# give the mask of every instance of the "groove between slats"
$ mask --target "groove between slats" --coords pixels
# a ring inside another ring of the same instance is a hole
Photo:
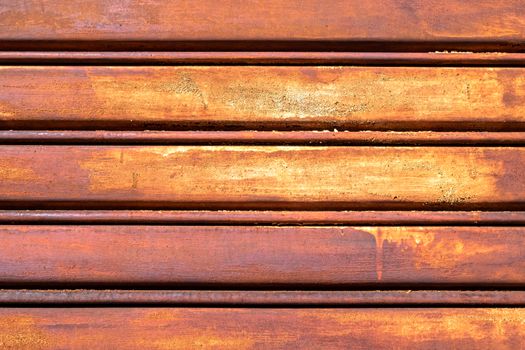
[[[525,291],[471,291],[429,290],[333,291],[268,291],[172,290],[56,290],[2,289],[0,293],[0,304],[39,304],[54,305],[77,304],[95,305],[104,304],[108,305],[155,304],[200,305],[204,306],[217,305],[229,305],[244,306],[248,305],[269,306],[315,306],[330,305],[334,306],[367,305],[385,306],[396,305],[483,305],[518,306],[525,305]]]
[[[0,64],[20,64],[43,65],[49,64],[102,65],[163,65],[167,64],[178,65],[218,64],[245,65],[355,65],[416,66],[420,65],[439,66],[525,66],[525,53],[485,52],[451,52],[447,51],[429,52],[295,52],[283,52],[275,51],[263,52],[213,51],[205,52],[188,51],[184,52],[158,51],[123,51],[119,52],[91,51],[5,51],[0,53]]]
[[[0,130],[0,144],[132,144],[187,145],[248,145],[252,144],[271,145],[387,145],[395,145],[476,146],[498,145],[509,146],[525,146],[525,132],[449,132],[427,131],[412,132],[374,131],[346,131],[342,132],[326,131],[150,131],[89,131],[67,130],[62,131],[54,130]]]
[[[273,53],[314,52],[330,53],[337,52],[356,54],[361,53],[419,53],[417,54],[448,52],[478,53],[482,54],[489,53],[516,54],[524,53],[525,42],[515,42],[507,40],[476,40],[463,40],[405,41],[378,41],[363,40],[355,41],[327,40],[196,40],[173,41],[145,40],[132,41],[126,40],[38,40],[30,39],[24,40],[0,40],[3,52],[58,52],[99,52],[106,53],[149,52],[171,53],[186,52],[208,53],[235,52]]]
[[[186,211],[166,210],[162,211],[146,210],[0,210],[0,223],[7,224],[25,223],[34,225],[41,224],[159,224],[170,224],[241,225],[389,225],[525,225],[525,211],[496,211],[492,212],[470,211],[204,211]]]

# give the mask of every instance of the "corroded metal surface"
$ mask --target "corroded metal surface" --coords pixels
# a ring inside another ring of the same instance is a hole
[[[431,129],[462,130],[500,130],[516,131],[525,127],[525,80],[522,68],[483,68],[359,67],[258,67],[248,66],[218,67],[212,66],[186,67],[0,67],[0,124],[5,128],[114,128],[165,128],[170,129],[191,128],[220,130],[226,128],[281,130],[311,129],[394,130],[427,130]]]
[[[465,308],[329,309],[256,309],[174,308],[73,308],[21,309],[5,308],[0,311],[0,341],[6,348],[27,349],[50,349],[65,348],[70,349],[103,348],[102,344],[119,349],[225,348],[244,349],[270,348],[275,349],[304,348],[331,348],[378,349],[405,348],[432,349],[441,348],[516,349],[520,347],[525,336],[523,324],[525,310],[520,308]]]
[[[146,41],[150,40],[161,41],[252,40],[256,41],[297,40],[320,41],[383,41],[404,42],[408,41],[475,42],[504,42],[523,43],[525,36],[525,24],[521,15],[525,10],[524,1],[516,0],[469,1],[450,0],[437,3],[430,0],[424,0],[413,3],[393,0],[351,1],[333,0],[326,4],[318,0],[266,1],[241,1],[235,2],[206,0],[166,2],[153,0],[135,1],[110,1],[98,0],[87,2],[79,0],[41,1],[32,0],[22,2],[5,0],[0,7],[3,16],[0,28],[0,40],[31,40]]]
[[[0,183],[0,203],[4,206],[25,206],[58,207],[68,205],[75,207],[86,205],[101,209],[113,207],[128,208],[230,209],[297,208],[320,209],[386,209],[463,208],[520,209],[525,201],[525,186],[520,176],[525,167],[525,150],[521,148],[501,147],[343,147],[270,146],[0,146],[0,163],[4,182]]]
[[[190,286],[194,285],[239,286],[335,286],[400,284],[417,285],[492,285],[521,286],[525,284],[525,257],[521,248],[525,242],[524,229],[517,227],[294,227],[161,226],[0,226],[0,281],[3,285],[44,284],[138,285],[147,286],[163,285]]]

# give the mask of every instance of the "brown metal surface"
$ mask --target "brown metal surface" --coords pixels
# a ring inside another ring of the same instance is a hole
[[[0,203],[4,209],[23,208],[87,208],[110,209],[116,207],[123,209],[150,208],[195,209],[302,209],[316,210],[385,209],[498,209],[521,209],[525,200],[525,186],[520,176],[525,167],[525,149],[517,147],[356,147],[294,146],[0,146],[0,164],[4,181],[0,183]]]
[[[525,114],[525,0],[416,0],[288,0],[202,1],[114,0],[0,0],[0,306],[0,349],[304,349],[521,349],[525,342]]]
[[[503,0],[481,1],[450,0],[437,3],[431,0],[424,0],[412,3],[393,0],[351,1],[334,0],[327,3],[318,0],[266,1],[191,1],[161,2],[153,0],[135,1],[110,1],[98,0],[87,2],[79,0],[3,1],[1,5],[0,41],[42,41],[53,42],[64,40],[77,43],[77,47],[84,42],[103,41],[108,43],[121,41],[134,42],[161,41],[166,42],[241,41],[301,41],[384,42],[411,42],[475,43],[467,47],[482,49],[499,48],[510,50],[525,42],[525,24],[520,16],[525,10],[525,6],[522,0]]]
[[[117,349],[178,349],[210,348],[255,349],[261,348],[284,349],[296,348],[361,349],[390,349],[394,346],[400,349],[410,348],[427,349],[445,348],[450,349],[520,349],[525,337],[524,319],[525,309],[519,308],[498,309],[494,308],[402,308],[379,309],[375,308],[353,309],[281,309],[153,308],[5,308],[0,310],[0,343],[9,349],[86,349],[110,347]]]
[[[497,130],[516,131],[525,129],[525,81],[522,68],[341,67],[217,66],[183,67],[76,67],[30,67],[2,66],[0,70],[0,126],[5,129],[65,128],[86,129],[202,129],[215,130],[238,129],[287,130],[315,129],[342,130]]]
[[[525,282],[525,256],[521,247],[525,244],[525,235],[522,227],[356,227],[172,226],[69,226],[0,226],[0,283],[5,286],[18,285],[128,285],[186,287],[195,285],[234,286],[313,286],[392,285],[523,286]]]

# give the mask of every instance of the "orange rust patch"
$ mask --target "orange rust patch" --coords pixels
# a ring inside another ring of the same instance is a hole
[[[438,339],[445,334],[452,340],[468,340],[480,341],[484,339],[497,339],[502,336],[512,336],[519,339],[525,337],[525,314],[521,308],[508,309],[485,308],[487,309],[464,309],[460,312],[452,313],[440,312],[436,309],[431,310],[419,309],[417,313],[414,309],[404,309],[411,312],[410,320],[396,318],[396,311],[400,309],[380,310],[375,310],[371,313],[366,311],[358,310],[349,314],[343,313],[327,313],[316,315],[319,324],[322,324],[326,334],[336,336],[341,334],[339,330],[347,327],[364,333],[355,335],[365,337],[368,333],[367,327],[355,327],[355,325],[369,325],[374,328],[376,333],[383,335],[394,343],[410,340],[417,343]],[[303,312],[302,317],[312,317],[309,313]]]
[[[498,200],[498,178],[503,172],[503,164],[488,159],[481,150],[473,148],[345,147],[332,148],[320,147],[194,146],[160,147],[107,147],[96,149],[85,149],[79,161],[79,166],[88,172],[90,181],[89,190],[94,194],[115,191],[133,192],[154,199],[162,197],[172,200],[214,199],[235,200],[274,198],[290,201],[312,200],[327,201],[433,202],[455,204],[465,202],[492,202]]]
[[[167,119],[175,115],[188,117],[188,119],[194,119],[206,116],[200,113],[207,106],[206,97],[190,74],[184,70],[171,68],[159,69],[145,69],[137,68],[132,71],[128,69],[119,67],[109,68],[85,68],[89,78],[89,82],[99,104],[98,108],[112,113],[115,117],[129,115],[129,111],[134,110],[133,120]]]
[[[436,232],[433,228],[411,227],[360,227],[359,229],[374,236],[376,244],[376,270],[378,280],[382,280],[384,265],[384,250],[385,244],[394,245],[397,253],[406,256],[412,255],[415,268],[452,269],[457,268],[474,257],[488,255],[502,251],[501,247],[487,244],[486,242],[471,239],[467,240],[461,238],[456,235],[448,235],[442,231]]]
[[[198,330],[200,334],[182,335],[157,339],[152,344],[149,342],[145,342],[144,345],[152,345],[154,349],[164,350],[179,349],[193,349],[197,348],[214,349],[223,349],[227,348],[236,349],[252,349],[255,344],[255,340],[248,335],[244,337],[240,336],[227,335],[222,333],[214,332],[210,332],[206,330]]]
[[[92,87],[102,108],[115,116],[130,115],[129,111],[134,111],[134,118],[145,120],[156,118],[164,119],[176,116],[187,120],[213,116],[215,120],[240,120],[248,116],[253,120],[323,118],[333,121],[366,122],[376,119],[379,112],[382,118],[400,118],[407,120],[431,119],[433,113],[439,112],[439,120],[452,120],[457,118],[459,109],[462,117],[477,117],[480,112],[487,118],[500,115],[499,111],[506,106],[502,102],[505,91],[498,78],[497,70],[487,68],[482,71],[450,68],[428,71],[414,79],[419,69],[403,68],[285,67],[268,67],[255,69],[251,67],[228,67],[228,76],[219,68],[202,67],[180,68],[136,68],[132,71],[123,67],[99,68],[86,68]],[[445,82],[448,89],[439,89]]]
[[[25,316],[22,311],[21,315],[13,316],[4,316],[0,317],[0,348],[8,350],[13,349],[21,350],[26,349],[36,350],[41,349],[50,349],[52,348],[49,336],[42,330],[38,320],[31,316]]]
[[[29,181],[38,177],[34,170],[30,167],[26,166],[18,166],[10,164],[0,164],[0,181],[20,181],[21,179]]]
[[[56,120],[141,122],[186,123],[204,122],[208,125],[220,123],[233,123],[237,125],[258,125],[290,127],[289,122],[307,125],[336,126],[340,128],[368,128],[375,125],[387,128],[416,123],[427,127],[425,123],[524,121],[523,109],[519,101],[523,100],[523,77],[520,69],[492,68],[436,68],[400,67],[236,67],[200,66],[196,67],[55,67],[8,67],[3,69],[0,83],[5,86],[4,93],[0,93],[0,118],[11,121],[22,120]]]

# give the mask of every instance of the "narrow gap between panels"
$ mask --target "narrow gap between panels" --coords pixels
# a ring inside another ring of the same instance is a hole
[[[511,222],[507,223],[495,222],[480,222],[476,223],[454,222],[449,223],[419,222],[390,222],[392,223],[376,222],[344,223],[288,223],[284,224],[278,222],[270,223],[250,222],[246,223],[218,222],[183,222],[179,223],[169,222],[156,222],[144,221],[140,222],[136,221],[131,222],[125,221],[99,221],[95,222],[91,221],[50,221],[42,220],[37,222],[33,221],[4,221],[0,220],[0,225],[9,226],[23,225],[28,226],[125,226],[185,226],[192,227],[196,226],[209,227],[223,226],[232,227],[260,227],[264,226],[273,227],[302,227],[306,228],[311,227],[358,227],[362,226],[367,227],[371,226],[388,227],[451,227],[503,227],[516,228],[525,226],[525,222]]]
[[[1,40],[0,44],[3,51],[79,51],[88,52],[92,51],[109,52],[149,51],[156,52],[206,52],[212,54],[216,52],[311,52],[346,52],[357,53],[380,52],[432,52],[455,51],[471,53],[496,52],[519,53],[525,51],[525,45],[522,41],[504,40],[435,40],[431,41],[419,40],[263,40],[140,40],[18,40]]]
[[[62,145],[66,146],[81,145],[163,145],[167,146],[186,145],[245,145],[334,146],[452,146],[456,147],[511,146],[525,146],[525,132],[519,132],[457,131],[453,132],[437,131],[280,131],[259,131],[255,130],[233,131],[162,131],[146,130],[142,131],[104,130],[0,130],[0,145]]]
[[[345,121],[335,121],[324,118],[312,118],[300,121],[294,120],[270,120],[262,121],[234,120],[224,115],[217,115],[218,121],[211,120],[199,121],[189,117],[184,120],[172,121],[158,120],[148,117],[144,120],[135,120],[131,117],[125,118],[114,116],[105,120],[70,120],[55,116],[31,120],[21,117],[11,120],[0,120],[0,131],[2,138],[16,140],[35,138],[61,139],[76,138],[102,138],[111,136],[115,138],[127,138],[140,137],[144,139],[161,137],[203,139],[207,137],[214,139],[227,136],[246,138],[251,135],[257,139],[261,137],[281,138],[286,135],[293,135],[300,137],[310,136],[314,138],[354,138],[358,136],[362,138],[376,134],[391,138],[408,137],[415,139],[419,137],[431,138],[444,137],[454,140],[462,136],[489,139],[498,136],[512,139],[519,138],[525,133],[525,121],[495,121],[494,117],[481,115],[476,120],[450,121],[436,119],[423,121],[389,120],[369,120],[357,121],[349,119]]]
[[[406,202],[393,200],[368,202],[338,201],[233,201],[226,202],[218,201],[199,202],[195,201],[170,201],[138,200],[134,199],[124,200],[103,200],[91,198],[85,200],[35,199],[28,198],[27,200],[0,200],[0,210],[4,211],[9,210],[106,210],[123,210],[192,211],[292,211],[314,212],[337,211],[356,211],[360,212],[371,211],[448,211],[452,212],[459,211],[485,211],[489,212],[498,211],[525,211],[525,202],[510,202],[506,201],[498,202],[482,202],[472,203],[459,201],[455,202],[418,202],[412,201]]]
[[[0,65],[69,66],[92,65],[129,66],[234,66],[246,66],[250,65],[259,66],[296,66],[300,65],[309,66],[327,66],[332,65],[345,66],[426,67],[521,67],[525,66],[525,53],[446,51],[416,52],[319,52],[245,51],[225,51],[207,52],[185,51],[176,52],[172,51],[76,51],[0,51]]]
[[[525,308],[525,303],[516,304],[496,303],[485,304],[485,303],[474,304],[466,303],[428,303],[420,304],[404,303],[396,304],[372,303],[350,304],[333,304],[329,303],[309,304],[300,303],[280,304],[254,304],[250,303],[242,304],[218,303],[214,304],[203,304],[197,303],[191,304],[169,303],[63,303],[41,303],[37,302],[33,303],[0,303],[0,306],[6,308],[51,308],[69,309],[80,308],[179,308],[194,308],[205,309],[209,308],[232,309],[337,309],[382,309],[397,308],[423,309],[434,308],[447,309],[445,308],[458,309],[487,308]]]
[[[493,292],[521,292],[516,294],[520,296],[525,296],[525,283],[510,283],[456,282],[452,283],[430,282],[416,283],[412,282],[396,283],[391,282],[343,283],[250,283],[243,282],[227,283],[217,282],[209,283],[141,282],[111,282],[89,281],[78,282],[72,281],[68,282],[60,281],[41,281],[7,282],[0,282],[0,292],[6,295],[23,291],[30,293],[37,291],[56,290],[80,291],[89,290],[94,291],[94,293],[112,291],[132,291],[150,293],[219,293],[239,293],[262,292],[323,293],[382,293],[403,291],[409,293],[420,293],[437,291],[486,293]]]
[[[245,63],[239,62],[235,63],[225,62],[190,63],[186,62],[174,63],[168,63],[132,61],[128,62],[124,61],[117,62],[113,61],[92,61],[88,60],[82,61],[53,61],[41,60],[37,62],[24,60],[18,61],[7,61],[0,59],[0,66],[9,66],[18,67],[22,66],[31,67],[82,67],[86,66],[97,67],[193,67],[203,66],[210,67],[263,67],[267,66],[278,67],[292,67],[296,66],[307,67],[330,67],[334,66],[347,67],[371,67],[394,68],[412,67],[425,68],[459,68],[464,67],[491,68],[525,68],[525,62],[508,63],[490,62],[483,63],[471,62],[460,63],[438,62],[432,65],[427,63],[409,62],[392,63],[386,62],[357,62],[349,63],[333,61],[313,62],[271,62],[267,63],[261,62],[249,62]]]
[[[21,117],[11,120],[0,120],[0,138],[7,140],[56,139],[60,140],[75,139],[100,139],[112,137],[122,139],[143,138],[171,139],[176,138],[185,139],[189,138],[198,140],[207,137],[213,141],[225,136],[240,138],[269,138],[278,139],[288,135],[304,138],[309,135],[315,140],[322,138],[338,138],[342,139],[383,135],[380,139],[387,137],[391,139],[402,138],[418,139],[422,137],[433,139],[443,137],[454,140],[464,137],[474,137],[474,139],[493,139],[498,135],[505,139],[521,138],[525,131],[525,122],[517,121],[493,121],[494,117],[480,115],[477,121],[445,121],[437,119],[426,121],[386,120],[342,121],[316,120],[312,117],[308,120],[263,121],[233,120],[228,121],[225,115],[216,116],[220,121],[209,120],[205,121],[189,120],[170,121],[154,120],[137,120],[115,117],[104,120],[71,120],[55,117],[47,117],[43,119],[26,120]]]

